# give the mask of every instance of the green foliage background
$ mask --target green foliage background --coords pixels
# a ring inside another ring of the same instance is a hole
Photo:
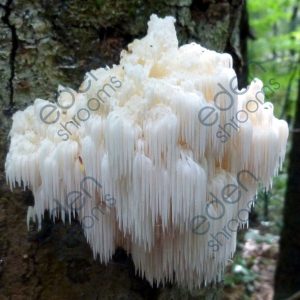
[[[297,0],[263,0],[249,0],[247,3],[249,17],[250,29],[254,39],[249,39],[248,48],[249,78],[256,76],[264,82],[267,101],[274,103],[276,116],[287,119],[289,121],[293,118],[296,99],[297,85],[297,76],[299,76],[300,27],[299,24],[299,5]]]

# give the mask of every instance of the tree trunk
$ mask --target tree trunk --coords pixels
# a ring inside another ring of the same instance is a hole
[[[298,90],[297,109],[292,140],[292,149],[290,155],[289,175],[284,210],[284,225],[281,234],[279,259],[276,272],[275,281],[275,299],[286,299],[300,290],[300,200],[299,202],[300,194],[300,125],[300,79],[298,79]]]
[[[148,282],[136,276],[130,258],[120,248],[116,253],[112,262],[105,266],[93,260],[91,251],[84,237],[79,224],[65,225],[60,222],[54,224],[46,219],[40,233],[31,228],[28,233],[26,226],[26,218],[27,206],[34,201],[30,192],[18,189],[11,192],[5,182],[4,164],[9,142],[7,137],[11,122],[12,113],[31,104],[35,98],[54,99],[56,88],[60,84],[77,89],[85,73],[92,69],[118,62],[120,50],[135,38],[143,36],[146,32],[147,21],[152,13],[156,13],[160,16],[173,15],[177,20],[176,26],[181,44],[192,41],[200,42],[203,46],[220,51],[229,50],[235,59],[238,74],[242,71],[243,62],[240,52],[240,41],[239,26],[242,4],[242,0],[204,0],[200,1],[184,0],[133,0],[129,1],[97,0],[82,1],[78,0],[61,1],[55,0],[12,0],[4,1],[0,0],[0,115],[1,119],[0,132],[0,285],[0,299],[194,299],[189,293],[183,289],[167,288],[151,288]],[[201,290],[197,295],[201,298]],[[213,289],[210,294],[216,294]]]

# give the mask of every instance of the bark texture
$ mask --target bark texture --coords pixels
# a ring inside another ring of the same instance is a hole
[[[274,299],[278,300],[285,299],[300,299],[300,216],[300,203],[299,199],[300,195],[300,187],[299,183],[300,175],[300,79],[298,79],[298,91],[297,110],[292,141],[292,149],[290,155],[289,175],[284,210],[284,226],[281,234],[280,247],[280,251],[275,280],[275,295]],[[297,296],[293,297],[291,296],[297,293]]]
[[[27,231],[26,224],[27,206],[34,201],[30,191],[15,190],[12,194],[5,182],[4,163],[9,143],[8,135],[13,112],[26,107],[33,102],[35,98],[54,99],[58,83],[77,89],[85,73],[92,69],[118,62],[120,50],[135,38],[143,36],[146,32],[146,24],[151,14],[156,12],[159,16],[172,15],[177,19],[177,30],[181,44],[193,41],[199,42],[206,47],[220,51],[228,51],[234,56],[237,73],[244,68],[240,52],[240,35],[239,30],[242,0],[146,0],[118,0],[89,0],[85,1],[75,0],[40,0],[0,0],[0,178],[0,299],[128,299],[217,299],[219,290],[213,289],[191,292],[173,286],[162,288],[151,288],[148,282],[136,276],[131,259],[122,249],[117,250],[113,260],[107,267],[93,260],[91,251],[84,237],[79,224],[74,221],[72,225],[65,225],[60,222],[52,223],[46,217],[43,229],[38,233],[34,227]]]

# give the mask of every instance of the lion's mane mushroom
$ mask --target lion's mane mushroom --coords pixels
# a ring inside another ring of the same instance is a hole
[[[148,33],[143,39],[133,41],[121,54],[120,64],[109,68],[99,68],[88,73],[78,92],[60,86],[57,104],[38,99],[26,109],[15,113],[10,134],[11,142],[5,165],[8,183],[15,188],[15,182],[31,189],[35,198],[34,207],[29,209],[29,217],[34,213],[40,225],[45,209],[55,218],[62,209],[61,217],[65,220],[65,212],[78,217],[83,225],[87,217],[95,216],[94,209],[100,207],[106,212],[93,218],[93,226],[84,226],[84,233],[93,250],[95,258],[99,256],[101,262],[107,263],[111,258],[117,246],[123,246],[131,255],[138,271],[151,282],[175,281],[190,288],[220,280],[225,265],[235,252],[237,227],[247,225],[249,208],[253,204],[259,182],[267,189],[272,185],[272,178],[279,170],[284,159],[288,132],[287,122],[274,118],[272,105],[264,102],[261,80],[255,79],[249,87],[240,91],[236,88],[237,80],[230,55],[208,50],[195,43],[179,46],[172,17],[159,18],[153,14],[148,24]],[[112,205],[107,204],[107,196],[116,200]]]

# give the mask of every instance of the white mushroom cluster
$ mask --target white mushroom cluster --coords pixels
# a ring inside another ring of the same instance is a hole
[[[263,84],[257,78],[246,88],[239,90],[231,56],[206,49],[195,43],[187,44],[179,47],[173,17],[159,18],[153,14],[148,24],[148,34],[143,38],[132,42],[121,54],[120,65],[94,70],[88,73],[78,91],[59,86],[59,96],[55,103],[37,98],[32,106],[14,114],[10,135],[11,141],[5,164],[7,179],[12,189],[16,184],[32,189],[36,203],[29,210],[28,220],[35,215],[40,225],[46,209],[53,218],[60,215],[64,221],[67,215],[77,217],[82,223],[84,232],[96,258],[105,263],[109,262],[117,246],[125,248],[131,255],[138,272],[152,283],[171,281],[192,288],[219,281],[226,265],[235,252],[237,228],[248,224],[248,215],[260,183],[267,189],[271,188],[272,178],[278,172],[284,159],[288,133],[287,123],[274,117],[272,104],[264,102]]]

